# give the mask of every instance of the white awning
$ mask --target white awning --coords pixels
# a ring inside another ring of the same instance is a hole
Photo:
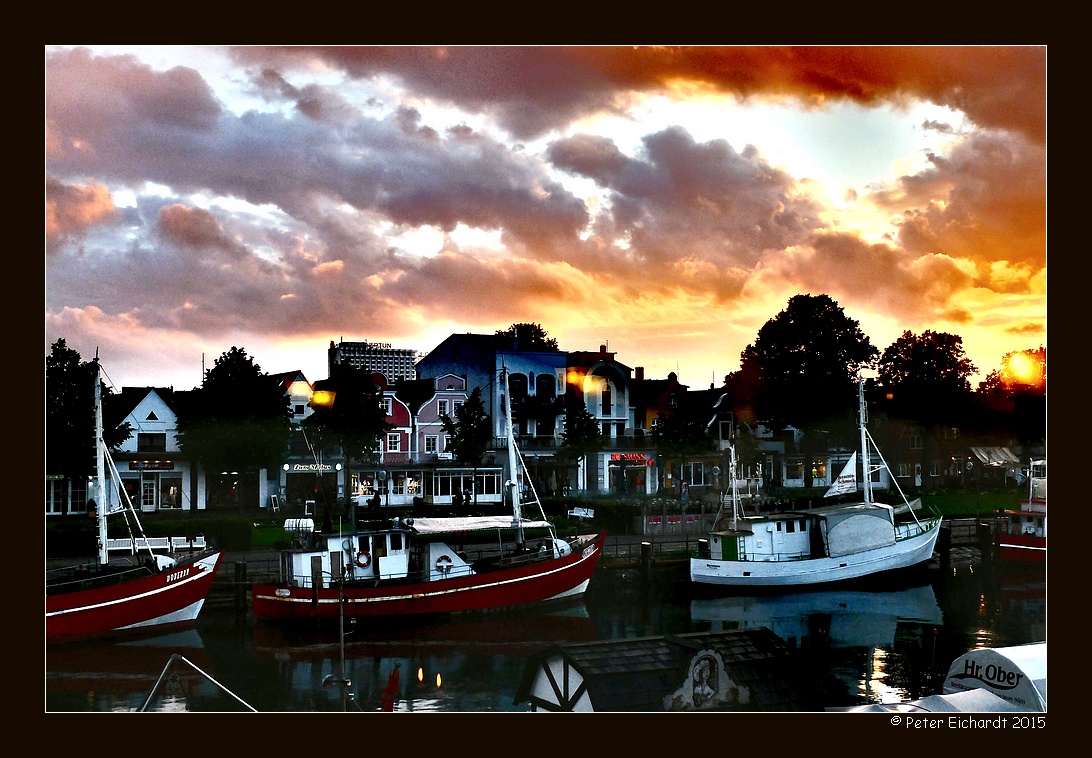
[[[523,519],[519,523],[513,516],[484,516],[482,517],[453,517],[417,518],[413,519],[412,528],[420,534],[431,534],[464,531],[477,531],[493,529],[513,529],[519,526],[526,528],[551,526],[549,521],[535,521]]]
[[[983,463],[987,465],[998,466],[1007,466],[1020,463],[1020,459],[1015,456],[1009,448],[1005,447],[972,447],[971,450],[978,459]]]

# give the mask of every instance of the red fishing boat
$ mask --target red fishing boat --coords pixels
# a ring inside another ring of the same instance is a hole
[[[323,618],[402,617],[514,608],[581,595],[587,587],[603,549],[606,532],[560,539],[548,520],[514,440],[510,409],[507,420],[509,475],[505,488],[512,515],[441,518],[396,519],[382,528],[331,534],[315,533],[312,519],[289,519],[284,527],[293,534],[293,544],[281,553],[280,582],[253,584],[251,593],[254,618],[261,620],[299,620]],[[476,536],[496,549],[475,558],[452,545],[464,545]],[[537,504],[540,519],[524,519],[523,511]]]
[[[1003,563],[1016,564],[1034,564],[1045,565],[1047,532],[1046,521],[1046,459],[1031,461],[1028,480],[1029,488],[1028,500],[1018,509],[1003,511],[1006,520],[998,537],[999,558]]]
[[[120,477],[103,439],[102,397],[99,373],[95,370],[96,473],[94,501],[98,526],[98,555],[95,561],[46,572],[46,639],[51,643],[143,632],[158,632],[170,627],[180,627],[194,624],[209,592],[222,555],[220,551],[205,549],[203,539],[197,542],[175,538],[149,538],[145,536],[135,509],[124,488],[119,486]],[[123,514],[134,537],[124,540],[108,540],[108,518]],[[109,550],[124,542],[129,554],[112,561]],[[119,492],[126,504],[113,503]]]

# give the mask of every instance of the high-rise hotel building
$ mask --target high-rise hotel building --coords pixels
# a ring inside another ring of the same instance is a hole
[[[363,341],[355,341],[349,342],[342,340],[337,343],[331,340],[328,355],[328,367],[332,376],[334,364],[346,364],[382,373],[392,385],[397,379],[412,380],[416,378],[415,363],[420,356],[416,350],[394,348],[388,343],[379,343]]]

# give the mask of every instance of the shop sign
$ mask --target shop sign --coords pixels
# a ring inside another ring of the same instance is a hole
[[[643,461],[646,459],[646,455],[642,453],[614,453],[610,454],[610,461]]]
[[[290,468],[286,469],[289,473],[301,473],[332,472],[334,467],[330,464],[320,463],[293,463],[287,464]]]
[[[171,461],[129,461],[129,471],[174,471],[174,463]]]

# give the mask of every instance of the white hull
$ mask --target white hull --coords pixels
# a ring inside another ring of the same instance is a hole
[[[862,578],[882,573],[916,566],[929,560],[932,556],[940,529],[938,519],[935,526],[920,534],[888,546],[837,557],[806,558],[795,560],[723,560],[707,558],[691,558],[690,563],[690,579],[695,583],[721,586],[746,587],[808,586]]]

